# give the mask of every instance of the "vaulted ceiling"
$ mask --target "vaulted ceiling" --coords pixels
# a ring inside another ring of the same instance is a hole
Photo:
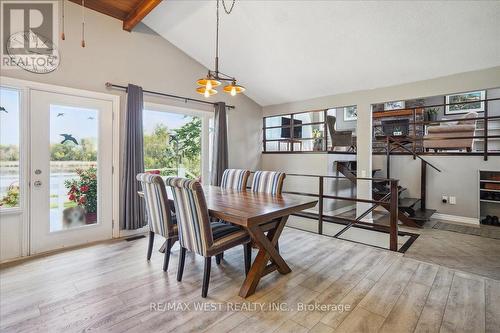
[[[246,94],[261,105],[269,105],[347,92],[393,85],[427,79],[500,65],[500,1],[246,1],[237,1],[231,15],[225,15],[221,7],[220,61],[221,71],[236,77],[247,89]],[[184,1],[168,0],[160,3],[143,21],[155,31],[205,66],[213,69],[215,46],[215,1]],[[226,5],[230,7],[231,1],[226,0]]]

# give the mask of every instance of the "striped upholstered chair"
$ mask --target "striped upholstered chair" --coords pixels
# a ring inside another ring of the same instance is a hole
[[[226,169],[223,174],[220,187],[225,188],[235,189],[241,191],[245,191],[246,189],[248,179],[250,174],[250,170],[236,169]]]
[[[236,169],[226,169],[223,174],[220,187],[225,188],[234,189],[240,191],[246,191],[247,183],[250,174],[250,170]],[[224,254],[223,252],[216,256],[216,264],[220,264]],[[218,220],[221,222],[228,223],[222,220]]]
[[[263,192],[268,193],[274,195],[281,195],[284,181],[286,174],[281,172],[269,171],[256,171],[253,178],[251,190],[253,192]]]
[[[219,254],[224,251],[239,245],[243,245],[245,253],[245,271],[248,272],[250,264],[247,260],[247,252],[249,248],[250,237],[246,231],[238,227],[220,222],[210,222],[209,215],[202,187],[200,183],[194,180],[174,177],[169,177],[166,181],[167,185],[172,187],[174,201],[179,227],[179,240],[181,247],[178,270],[177,280],[181,282],[183,274],[186,250],[190,251],[205,257],[204,276],[202,290],[202,297],[206,297],[209,283],[211,266],[211,257]]]
[[[270,171],[256,171],[252,181],[251,192],[261,192],[268,193],[274,195],[281,195],[284,181],[286,174],[282,172]],[[261,226],[265,230],[267,231],[272,228],[276,221],[273,220]],[[279,252],[279,245],[280,244],[276,243],[276,248]]]
[[[178,230],[176,218],[172,213],[169,202],[164,181],[160,175],[145,173],[137,174],[137,179],[141,184],[143,191],[149,227],[150,228],[149,237],[149,243],[147,257],[149,261],[151,257],[155,234],[158,234],[166,238],[167,242],[165,248],[165,253],[164,257],[163,270],[167,272],[171,249],[178,237]]]

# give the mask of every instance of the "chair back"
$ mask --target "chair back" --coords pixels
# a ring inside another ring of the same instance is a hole
[[[246,190],[247,183],[250,172],[249,170],[237,169],[226,169],[223,174],[221,182],[221,187],[224,188],[236,189],[237,190],[242,191]]]
[[[141,173],[136,176],[136,178],[141,184],[144,195],[146,210],[148,218],[148,223],[150,230],[167,238],[173,235],[173,222],[167,194],[164,181],[160,175],[147,173]]]
[[[457,123],[459,125],[475,125],[476,121],[477,116],[478,118],[478,113],[474,112],[469,112],[462,117],[460,119]]]
[[[179,241],[181,246],[192,252],[205,256],[208,250],[213,245],[213,238],[209,218],[208,210],[202,186],[198,181],[175,177],[170,177],[166,179],[166,185],[172,187],[172,193],[175,207],[179,232]]]
[[[282,195],[282,190],[283,184],[286,174],[281,172],[269,171],[256,171],[253,179],[251,188],[252,192],[261,192],[268,193],[274,195]]]
[[[327,122],[328,130],[329,130],[331,137],[334,133],[335,135],[336,130],[335,129],[336,117],[331,115],[327,115]]]

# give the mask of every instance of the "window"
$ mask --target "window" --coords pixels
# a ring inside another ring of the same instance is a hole
[[[11,208],[20,206],[20,93],[18,90],[4,87],[0,87],[0,184],[0,208]]]
[[[193,179],[202,179],[208,176],[208,163],[209,153],[208,148],[209,132],[208,128],[210,115],[200,112],[176,110],[177,108],[158,105],[151,105],[147,104],[143,114],[144,146],[145,171],[158,170],[162,176],[175,176]]]
[[[336,107],[327,110],[327,116],[330,116],[330,120],[334,120],[333,124],[329,124],[328,126],[333,126],[335,133],[333,135],[328,136],[328,151],[349,151],[356,141],[357,113],[357,105],[352,105],[350,106]]]
[[[268,117],[264,118],[264,151],[324,151],[326,139],[325,136],[325,110],[313,111],[284,115]]]

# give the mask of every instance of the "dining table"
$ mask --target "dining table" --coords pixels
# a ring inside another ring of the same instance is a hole
[[[277,245],[283,230],[290,215],[312,208],[317,205],[318,199],[311,197],[307,197],[290,194],[273,195],[262,192],[254,192],[250,190],[242,191],[208,185],[203,187],[207,206],[210,216],[239,226],[248,231],[254,245],[258,248],[258,252],[240,289],[239,296],[246,298],[254,294],[261,278],[276,271],[284,275],[292,271],[281,254]]]

